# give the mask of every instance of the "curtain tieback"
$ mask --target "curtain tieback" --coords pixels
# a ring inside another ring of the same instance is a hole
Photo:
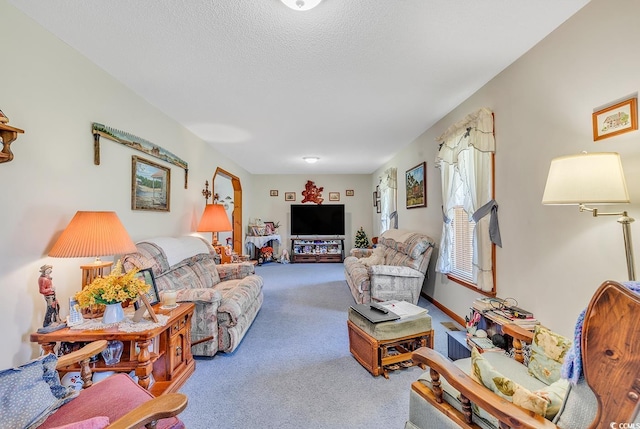
[[[498,215],[498,203],[494,200],[492,200],[480,208],[472,215],[472,219],[477,223],[481,219],[490,213],[491,215],[489,226],[489,235],[492,242],[498,246],[502,248],[501,237],[499,228]]]
[[[451,219],[447,217],[447,216],[444,210],[443,206],[441,206],[443,221],[445,224],[449,224],[451,223]]]

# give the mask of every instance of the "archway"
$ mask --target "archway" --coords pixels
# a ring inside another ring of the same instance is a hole
[[[233,230],[232,234],[233,242],[233,250],[239,254],[243,254],[243,241],[242,237],[243,233],[242,216],[242,189],[240,179],[236,176],[221,168],[217,167],[212,179],[214,195],[217,191],[216,182],[216,178],[223,178],[231,181],[233,192],[233,201],[232,222]],[[224,198],[224,196],[219,195],[219,197]]]

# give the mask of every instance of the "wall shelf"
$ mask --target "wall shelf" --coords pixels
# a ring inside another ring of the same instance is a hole
[[[24,133],[24,131],[20,129],[10,126],[5,123],[0,123],[0,137],[2,144],[2,149],[0,152],[0,163],[8,162],[13,160],[14,156],[10,149],[10,146],[13,141],[15,141],[19,133]]]

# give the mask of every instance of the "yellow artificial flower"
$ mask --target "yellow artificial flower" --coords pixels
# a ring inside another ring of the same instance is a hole
[[[139,294],[148,292],[150,286],[143,280],[136,277],[138,269],[134,269],[122,275],[122,265],[119,259],[115,267],[108,276],[95,278],[92,282],[83,289],[75,294],[75,298],[80,308],[86,308],[96,304],[103,304],[103,305],[120,303],[129,299],[134,300],[138,298]]]

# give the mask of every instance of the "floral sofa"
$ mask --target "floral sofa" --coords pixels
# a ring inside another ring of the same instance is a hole
[[[263,279],[255,274],[254,266],[250,263],[243,263],[216,265],[215,260],[216,252],[206,240],[191,235],[178,238],[160,237],[141,241],[136,244],[137,252],[125,255],[122,259],[125,270],[151,268],[160,294],[169,289],[177,290],[177,302],[194,302],[195,309],[192,321],[192,354],[199,356],[214,356],[218,351],[233,352],[242,340],[261,307],[263,300]]]
[[[377,247],[366,252],[358,252],[354,257],[354,252],[344,260],[344,267],[346,280],[354,299],[358,303],[367,303],[373,301],[402,300],[417,304],[425,277],[435,242],[432,238],[424,234],[406,230],[392,229],[386,231],[379,237]]]

